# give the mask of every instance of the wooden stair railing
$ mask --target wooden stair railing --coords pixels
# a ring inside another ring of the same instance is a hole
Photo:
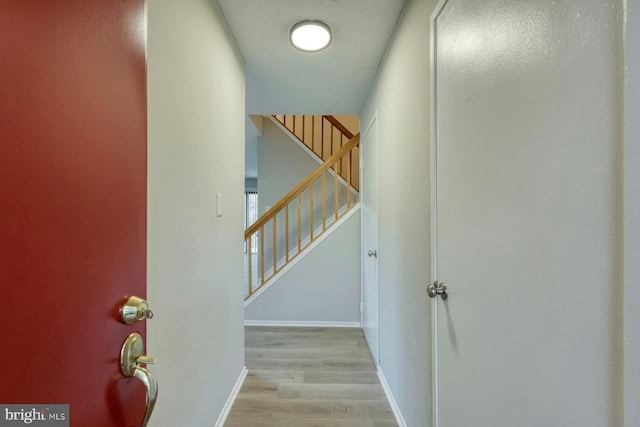
[[[294,136],[318,157],[320,160],[325,161],[335,152],[354,137],[353,133],[337,119],[331,115],[324,115],[320,116],[312,115],[273,115],[273,118],[285,127]],[[341,161],[337,168],[341,177],[346,181],[347,163],[352,170],[359,171],[359,155],[357,147],[350,155],[348,161],[346,158]],[[357,173],[352,179],[351,185],[357,191],[359,191],[359,176]]]
[[[247,249],[248,275],[248,290],[245,300],[249,298],[326,231],[358,203],[357,197],[351,189],[353,176],[359,174],[357,169],[354,174],[347,159],[352,157],[353,150],[358,148],[361,134],[357,134],[335,152],[321,165],[304,179],[246,230],[244,234]],[[340,182],[336,171],[340,162],[346,163],[345,184]],[[254,262],[258,262],[258,277],[254,277]],[[327,183],[327,171],[333,178],[332,185]],[[307,220],[302,217],[302,210],[308,210]],[[319,217],[314,218],[314,210],[320,209]],[[257,251],[257,260],[253,261],[253,255]],[[266,260],[265,248],[269,252]],[[256,278],[257,286],[253,285]],[[328,210],[331,216],[326,216]],[[255,243],[258,247],[254,248]],[[267,270],[270,274],[266,275]]]

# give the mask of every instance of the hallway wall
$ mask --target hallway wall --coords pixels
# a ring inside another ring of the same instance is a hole
[[[430,302],[426,295],[426,287],[430,277],[430,248],[429,139],[430,135],[429,84],[429,19],[437,0],[409,0],[406,4],[379,70],[378,76],[361,111],[361,128],[366,129],[377,111],[379,130],[379,247],[378,251],[380,295],[380,366],[407,424],[411,426],[430,426],[431,404]]]
[[[436,2],[432,0],[408,0],[373,87],[361,112],[362,127],[366,127],[377,112],[379,116],[380,148],[380,242],[379,253],[381,301],[380,322],[381,367],[408,425],[430,425],[431,378],[429,374],[431,364],[429,347],[430,335],[430,312],[428,300],[424,294],[429,278],[429,227],[424,225],[429,223],[429,90],[429,16]],[[627,185],[624,193],[626,214],[625,229],[626,252],[625,339],[626,359],[625,370],[625,425],[637,425],[638,413],[636,405],[640,372],[634,364],[639,346],[637,328],[632,329],[631,324],[637,324],[638,293],[635,285],[638,274],[638,226],[632,219],[639,206],[637,188]],[[637,182],[637,122],[629,119],[638,109],[637,65],[639,56],[636,46],[627,46],[627,77],[631,75],[625,91],[627,110],[625,160],[626,183]],[[627,41],[637,40],[637,24],[628,28]],[[611,387],[618,392],[620,377],[611,378]],[[636,10],[631,6],[626,12],[633,23]],[[613,7],[627,2],[613,2]],[[405,208],[412,199],[412,209]]]
[[[624,243],[625,247],[624,272],[624,293],[623,300],[625,341],[624,362],[624,426],[628,427],[640,425],[640,386],[640,327],[640,285],[640,228],[640,188],[637,184],[640,180],[640,121],[640,112],[640,2],[626,2],[626,24],[624,38],[625,73],[624,84],[625,111],[624,122],[625,155],[624,172]]]
[[[150,426],[214,426],[243,368],[244,358],[242,283],[243,259],[243,225],[245,94],[244,64],[217,3],[207,0],[154,0],[148,4],[148,300],[156,316],[148,322],[148,354],[157,358],[158,363],[150,367],[159,380],[159,396]],[[216,218],[215,193],[223,194],[223,216]]]

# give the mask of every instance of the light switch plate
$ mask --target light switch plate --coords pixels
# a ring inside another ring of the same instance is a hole
[[[218,217],[222,217],[223,213],[223,199],[222,194],[218,193],[217,195],[216,193],[216,216]]]

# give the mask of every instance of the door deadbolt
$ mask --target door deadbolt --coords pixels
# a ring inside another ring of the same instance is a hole
[[[436,281],[427,287],[428,295],[431,298],[436,298],[439,294],[443,300],[447,300],[448,296],[448,294],[447,287],[445,283],[440,283]]]
[[[153,318],[153,312],[149,308],[148,303],[144,299],[134,296],[130,296],[120,309],[121,320],[126,324],[132,324],[145,319],[149,319]]]

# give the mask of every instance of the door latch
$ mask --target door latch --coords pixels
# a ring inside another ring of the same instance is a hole
[[[155,359],[151,357],[143,355],[144,351],[144,345],[142,336],[137,332],[133,332],[126,339],[121,350],[120,360],[121,370],[125,377],[132,377],[138,379],[144,384],[146,391],[146,408],[141,427],[147,426],[155,405],[157,399],[158,389],[158,384],[153,374],[141,365],[155,363]]]
[[[427,289],[429,298],[435,298],[439,295],[441,296],[442,300],[447,300],[448,296],[448,294],[447,287],[445,283],[440,283],[437,281],[433,282],[435,283],[429,284],[429,285]]]

